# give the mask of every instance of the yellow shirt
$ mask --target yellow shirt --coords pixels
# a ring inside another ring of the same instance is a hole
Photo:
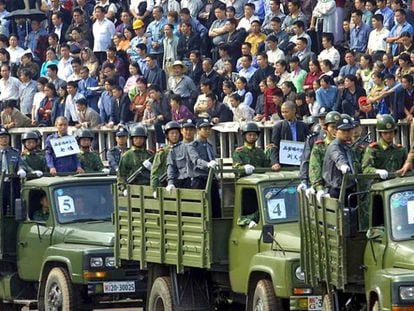
[[[245,42],[248,42],[252,45],[251,52],[254,56],[255,55],[257,54],[259,45],[264,42],[265,42],[266,36],[266,35],[262,33],[256,34],[251,33],[246,37]]]

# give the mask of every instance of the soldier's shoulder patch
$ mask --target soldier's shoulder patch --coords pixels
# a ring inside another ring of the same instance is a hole
[[[368,147],[373,148],[377,148],[378,147],[378,143],[376,142],[374,142],[368,145],[370,146]]]
[[[314,142],[316,143],[314,144],[318,145],[322,144],[325,142],[321,139],[318,140]]]
[[[235,149],[236,152],[240,152],[243,151],[244,147],[242,146],[240,146]]]

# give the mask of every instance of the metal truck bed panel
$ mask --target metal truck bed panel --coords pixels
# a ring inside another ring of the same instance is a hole
[[[227,264],[228,248],[227,242],[231,227],[232,219],[218,219],[211,220],[209,200],[205,190],[183,189],[178,189],[169,193],[163,190],[158,192],[160,196],[157,200],[152,197],[152,189],[148,186],[128,185],[128,197],[124,197],[118,193],[116,197],[116,209],[115,216],[117,240],[116,247],[117,257],[120,265],[120,260],[134,260],[140,262],[141,269],[145,269],[148,263],[155,263],[175,265],[178,272],[183,271],[184,267],[204,268],[210,269],[212,264]]]

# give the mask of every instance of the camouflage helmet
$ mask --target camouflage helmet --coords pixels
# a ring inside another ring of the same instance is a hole
[[[36,142],[39,138],[38,135],[34,131],[30,131],[30,132],[23,133],[21,137],[21,142],[23,143],[28,140],[36,140]]]
[[[387,114],[383,114],[383,115],[378,116],[377,120],[376,127],[377,132],[387,132],[394,131],[396,128],[396,123],[394,119],[391,115]]]
[[[174,121],[169,121],[164,127],[164,133],[167,134],[169,130],[171,130],[175,129],[179,130],[181,129],[181,125],[178,122]]]
[[[249,132],[256,132],[254,133],[260,134],[261,131],[256,123],[252,122],[248,122],[243,125],[241,129],[243,135]]]
[[[135,127],[131,129],[129,135],[131,138],[134,137],[147,137],[147,132],[146,128],[145,128],[141,126],[135,126]]]
[[[327,113],[324,122],[324,124],[328,124],[335,123],[341,118],[341,114],[339,112],[335,111],[331,111]]]
[[[94,138],[92,132],[88,129],[78,129],[76,132],[76,139],[87,138],[92,139]]]

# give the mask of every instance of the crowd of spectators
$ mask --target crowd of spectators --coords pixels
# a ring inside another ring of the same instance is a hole
[[[281,106],[287,100],[296,104],[296,118],[300,120],[317,115],[320,108],[324,107],[359,118],[373,118],[378,114],[390,113],[397,120],[412,121],[414,113],[413,98],[414,49],[413,40],[413,12],[410,4],[400,0],[286,0],[121,0],[0,0],[0,101],[2,105],[1,122],[4,127],[51,126],[59,116],[66,116],[76,127],[116,126],[133,122],[155,127],[157,143],[165,141],[161,127],[171,120],[180,121],[210,117],[213,123],[232,121],[274,121],[282,119]],[[16,9],[36,9],[44,12],[44,18],[39,15],[31,17],[7,17]]]

